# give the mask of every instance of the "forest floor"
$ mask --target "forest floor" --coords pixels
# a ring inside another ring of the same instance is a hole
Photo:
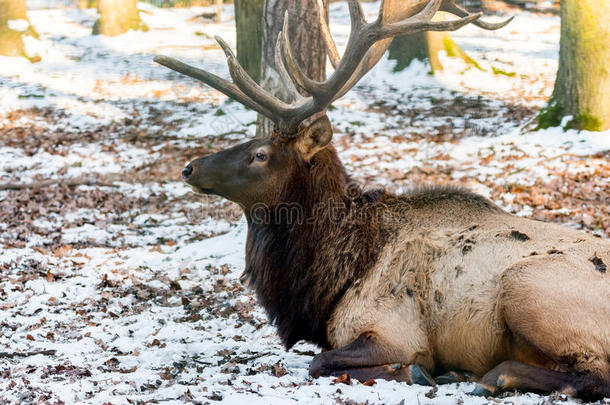
[[[228,5],[220,24],[200,18],[204,8],[160,9],[141,4],[149,33],[131,32],[116,38],[91,37],[95,10],[37,9],[28,14],[41,39],[27,41],[28,50],[43,59],[34,65],[21,58],[0,57],[0,183],[16,183],[18,190],[0,190],[0,403],[204,403],[222,400],[228,403],[301,403],[466,404],[501,403],[511,404],[575,403],[564,396],[509,393],[492,400],[469,396],[473,384],[446,385],[434,388],[380,381],[371,386],[328,379],[308,380],[307,367],[317,348],[302,342],[286,352],[253,296],[238,282],[244,263],[245,223],[237,206],[222,199],[195,195],[180,181],[180,171],[189,160],[226,148],[254,135],[256,115],[213,90],[152,63],[154,54],[168,54],[227,77],[224,57],[212,38],[217,33],[234,45],[234,22]],[[426,65],[416,62],[403,72],[393,72],[393,61],[384,60],[328,113],[336,129],[335,144],[352,175],[366,185],[400,192],[422,183],[459,184],[479,192],[515,214],[560,223],[604,237],[610,236],[610,131],[601,133],[549,130],[533,131],[535,114],[550,96],[558,63],[559,17],[518,11],[514,23],[494,33],[468,26],[454,34],[455,40],[482,65],[483,71],[445,57],[445,72],[432,78]],[[345,3],[332,3],[330,25],[340,47],[345,45],[350,24]],[[372,18],[378,3],[365,3],[367,14]]]

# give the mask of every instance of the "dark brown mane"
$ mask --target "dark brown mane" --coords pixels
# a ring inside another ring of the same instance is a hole
[[[268,209],[269,215],[263,223],[251,219],[246,250],[246,273],[270,319],[277,326],[279,336],[288,349],[302,338],[328,348],[326,325],[332,311],[346,289],[372,265],[378,252],[385,242],[379,223],[371,217],[381,193],[370,193],[359,197],[351,185],[351,181],[332,146],[319,152],[309,164],[301,161],[295,163],[300,166],[289,181],[280,198],[282,204]]]

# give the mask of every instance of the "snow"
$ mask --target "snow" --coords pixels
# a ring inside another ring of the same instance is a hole
[[[16,20],[11,20],[7,21],[8,28],[12,30],[21,32],[27,30],[30,24],[25,20],[23,19],[14,19]]]
[[[0,403],[13,404],[39,401],[74,403],[224,402],[237,404],[366,402],[371,403],[486,404],[489,400],[468,395],[474,384],[451,384],[432,388],[381,381],[372,386],[339,384],[331,378],[308,379],[307,367],[318,347],[302,342],[286,352],[253,296],[238,281],[244,266],[246,224],[237,207],[215,197],[195,197],[179,178],[179,168],[192,157],[238,143],[254,134],[256,114],[211,89],[152,63],[153,55],[167,54],[229,78],[224,57],[212,36],[219,35],[235,47],[233,8],[226,4],[220,24],[197,17],[210,8],[159,9],[146,4],[139,5],[150,32],[130,32],[115,38],[90,36],[96,10],[47,7],[47,1],[30,2],[28,17],[41,38],[25,40],[28,54],[41,56],[41,62],[32,64],[24,58],[0,57],[0,133],[0,181],[26,184],[49,179],[101,178],[114,183],[114,187],[83,185],[63,192],[27,190],[23,196],[0,190],[0,203],[9,206],[17,198],[14,215],[28,215],[24,223],[4,222],[0,260],[0,352],[23,353],[55,349],[55,353],[0,359]],[[349,171],[367,186],[381,186],[400,193],[420,180],[461,183],[489,197],[508,210],[525,217],[545,212],[570,224],[604,235],[606,230],[594,229],[592,213],[585,204],[551,209],[510,189],[549,184],[568,175],[593,177],[591,189],[601,194],[610,188],[609,167],[610,134],[554,128],[538,131],[514,116],[541,107],[550,94],[557,66],[559,18],[523,12],[507,28],[490,33],[468,26],[452,35],[462,48],[481,63],[482,71],[445,56],[443,74],[430,77],[428,65],[416,62],[402,72],[393,72],[394,62],[384,58],[353,91],[335,103],[329,114],[336,131],[334,142]],[[330,4],[331,29],[340,49],[348,42],[349,18],[344,2]],[[540,404],[549,397],[511,393],[494,401],[499,403]],[[378,2],[363,3],[368,19],[375,18]],[[516,73],[512,76],[493,74],[493,68]],[[43,194],[50,193],[61,201],[45,201]]]

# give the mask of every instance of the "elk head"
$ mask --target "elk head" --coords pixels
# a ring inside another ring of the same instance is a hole
[[[292,137],[273,136],[268,138],[256,139],[190,162],[182,172],[183,180],[198,192],[218,195],[238,203],[245,209],[258,203],[273,206],[277,204],[287,184],[294,180],[295,174],[306,172],[313,156],[331,142],[332,130],[329,119],[324,115],[311,124],[302,128],[296,136]]]
[[[472,14],[455,4],[453,0],[382,0],[378,17],[375,21],[367,24],[359,0],[348,0],[351,23],[351,31],[344,55],[340,57],[326,21],[322,0],[318,0],[321,31],[327,47],[329,59],[335,70],[325,81],[319,82],[308,78],[294,59],[288,34],[289,15],[285,15],[283,30],[276,41],[275,65],[290,98],[287,102],[280,100],[257,84],[242,68],[229,46],[219,37],[215,38],[225,53],[233,83],[205,71],[164,56],[155,57],[155,61],[169,68],[204,82],[246,106],[271,119],[275,125],[274,135],[265,139],[256,139],[206,157],[194,160],[183,171],[183,179],[196,190],[225,197],[246,207],[256,203],[272,204],[287,181],[294,178],[293,173],[297,170],[307,170],[309,164],[319,151],[325,148],[332,140],[332,129],[326,114],[327,106],[347,92],[381,59],[394,36],[425,31],[453,31],[470,23],[489,30],[499,29],[509,23],[512,18],[497,25],[480,21],[481,13]],[[462,18],[449,21],[431,21],[437,11],[446,11]]]

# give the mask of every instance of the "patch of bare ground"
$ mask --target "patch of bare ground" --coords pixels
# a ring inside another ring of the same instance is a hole
[[[31,156],[40,152],[46,152],[58,155],[67,155],[72,145],[99,144],[104,152],[116,152],[119,146],[126,144],[140,148],[150,148],[166,145],[163,150],[164,158],[171,158],[172,151],[185,154],[182,161],[199,154],[211,153],[227,146],[231,141],[222,136],[212,138],[180,137],[175,135],[176,130],[181,124],[180,120],[167,120],[168,112],[162,113],[156,106],[143,104],[145,106],[137,109],[133,106],[126,107],[129,117],[116,120],[108,124],[101,124],[84,129],[68,125],[55,125],[59,121],[70,118],[70,114],[64,110],[51,108],[34,108],[7,112],[0,128],[0,146],[5,146],[22,149],[26,155]]]
[[[28,156],[43,152],[65,156],[74,145],[97,144],[103,152],[119,155],[120,151],[132,147],[147,149],[158,158],[148,160],[124,173],[108,174],[91,173],[83,178],[66,178],[67,167],[58,170],[52,181],[40,174],[20,183],[19,168],[6,169],[6,173],[18,189],[5,191],[0,201],[0,220],[5,226],[0,242],[8,247],[24,247],[36,234],[47,240],[38,246],[42,249],[52,250],[66,243],[62,238],[63,230],[90,224],[102,229],[112,225],[122,225],[136,232],[143,232],[147,227],[156,225],[153,218],[146,224],[135,225],[134,218],[144,214],[169,216],[183,214],[185,228],[207,218],[235,221],[239,218],[238,207],[217,197],[204,197],[190,193],[177,197],[163,191],[152,192],[146,197],[133,197],[118,187],[119,183],[164,185],[181,181],[181,172],[185,163],[197,157],[208,155],[232,145],[236,142],[222,137],[206,139],[184,139],[173,135],[175,123],[164,121],[165,115],[157,112],[157,108],[151,105],[143,114],[137,111],[128,118],[86,130],[53,124],[58,121],[70,117],[64,110],[49,108],[35,108],[11,112],[5,115],[0,130],[0,145],[21,149]],[[76,247],[116,246],[122,236],[118,233],[115,241],[102,242],[91,239],[72,244]],[[189,240],[201,239],[212,235],[198,235],[190,235]],[[192,207],[203,201],[206,209]],[[89,215],[73,215],[86,209]],[[117,187],[99,187],[100,184]],[[79,187],[80,183],[91,186]]]
[[[38,247],[45,250],[52,250],[67,243],[62,236],[66,229],[90,224],[103,230],[111,225],[123,225],[128,231],[143,232],[146,228],[157,226],[160,222],[153,218],[149,219],[146,223],[134,224],[134,220],[141,215],[162,215],[169,216],[181,214],[185,228],[207,218],[235,221],[239,218],[236,212],[239,208],[230,202],[222,201],[216,197],[204,197],[208,210],[192,207],[202,202],[202,197],[191,192],[179,197],[174,197],[164,191],[152,192],[146,197],[133,197],[122,193],[111,187],[73,187],[60,184],[47,187],[37,187],[7,191],[5,196],[0,202],[0,220],[6,227],[0,242],[7,247],[24,247],[34,234],[46,239]],[[75,247],[114,246],[121,245],[122,232],[116,232],[112,240],[101,242],[91,238],[74,244]],[[214,235],[193,233],[189,239],[201,239]],[[161,238],[156,242],[162,244],[168,241]],[[71,214],[67,220],[66,214]]]
[[[446,97],[435,97],[419,94],[401,94],[401,103],[396,103],[396,100],[377,100],[369,106],[368,110],[398,119],[398,124],[410,140],[425,139],[431,142],[439,142],[456,141],[469,136],[496,136],[499,127],[518,127],[534,118],[539,108],[513,101],[490,98],[481,95],[475,96],[445,90]],[[417,130],[425,127],[427,131],[423,132]],[[431,107],[421,102],[428,102]]]

